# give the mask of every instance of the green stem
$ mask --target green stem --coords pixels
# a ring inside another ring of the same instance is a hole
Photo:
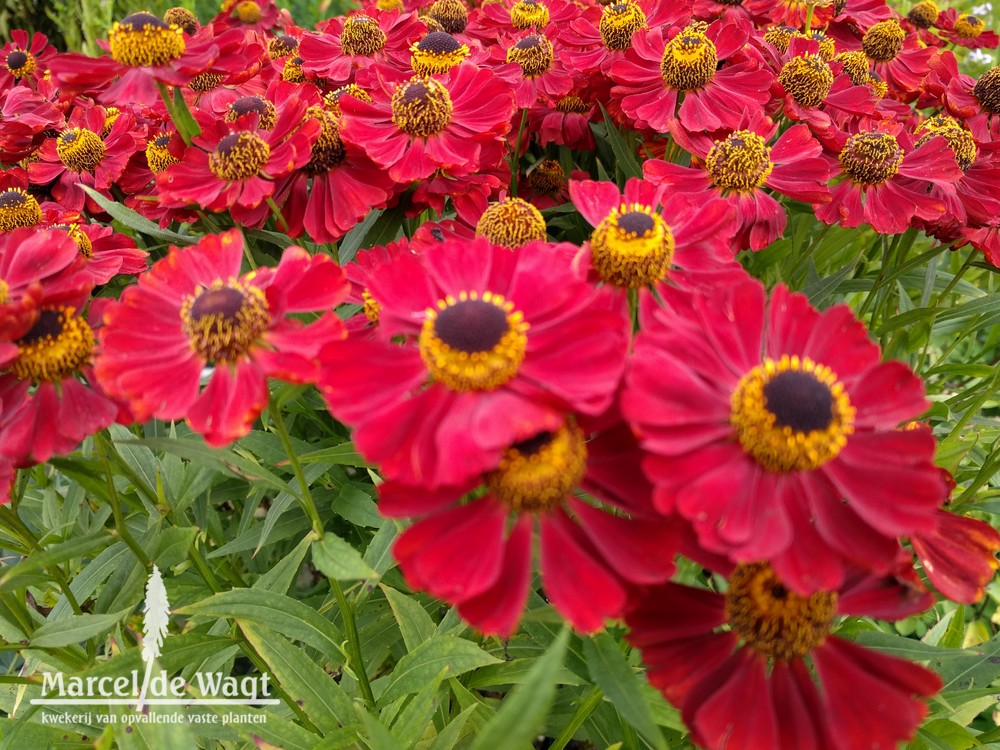
[[[0,505],[0,523],[5,524],[19,535],[32,552],[41,552],[41,547],[37,538],[11,508]],[[71,589],[66,575],[59,566],[54,565],[45,569],[56,581],[74,613],[78,615],[83,613],[79,603]]]
[[[276,432],[288,457],[301,491],[300,502],[304,511],[311,522],[313,530],[318,539],[322,539],[324,532],[323,524],[318,512],[306,478],[296,452],[293,446],[283,419],[280,408],[272,397],[269,411]]]
[[[960,280],[965,273],[972,265],[974,256],[978,255],[979,251],[972,249],[961,267],[938,297],[938,305],[940,305],[941,301],[950,293]]]
[[[522,113],[514,152],[510,156],[510,169],[511,173],[510,186],[510,197],[517,198],[517,185],[519,173],[520,152],[523,134],[526,126],[527,116],[527,109],[522,109]]]
[[[163,102],[170,118],[174,125],[175,129],[184,141],[186,145],[191,146],[191,140],[187,133],[178,124],[180,119],[177,113],[177,109],[173,101],[168,87],[162,81],[157,81],[157,85]]]
[[[339,582],[334,578],[328,577],[331,589],[341,611],[347,637],[351,665],[363,696],[370,708],[375,708],[375,701],[370,683],[366,671],[361,650],[361,645],[353,605],[349,603]]]
[[[807,4],[807,15],[806,15],[804,32],[807,37],[812,37],[812,23],[816,1],[810,0],[806,0]]]
[[[575,712],[553,743],[549,746],[549,750],[563,750],[573,738],[573,736],[590,716],[598,707],[603,699],[603,692],[598,688],[593,688],[580,702]]]
[[[277,226],[284,232],[288,232],[289,227],[279,208],[274,200],[272,196],[267,196],[266,201],[270,209],[276,220]]]
[[[122,539],[145,568],[148,573],[152,567],[152,562],[144,549],[137,542],[128,530],[122,510],[120,500],[114,484],[114,478],[107,452],[106,443],[110,438],[103,431],[95,435],[95,442],[105,474],[105,478],[108,489],[108,497],[110,502],[117,531]]]

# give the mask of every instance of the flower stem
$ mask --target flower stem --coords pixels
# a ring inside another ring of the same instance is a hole
[[[520,124],[517,137],[515,150],[510,156],[510,169],[511,173],[510,186],[510,197],[517,198],[517,180],[519,173],[519,168],[521,144],[524,131],[526,126],[527,114],[527,109],[522,109]]]
[[[328,577],[331,589],[341,611],[347,637],[351,665],[363,696],[370,707],[374,708],[375,701],[362,656],[360,640],[353,605],[348,601],[340,584],[334,577]]]
[[[272,397],[269,411],[276,432],[288,457],[301,491],[300,502],[304,511],[312,524],[312,528],[318,539],[322,539],[324,533],[323,524],[318,512],[309,487],[309,483],[305,476],[300,462],[293,446],[283,419],[280,408]]]
[[[95,434],[95,443],[104,470],[106,482],[108,489],[108,498],[112,508],[116,528],[120,537],[143,565],[148,572],[152,569],[152,562],[144,549],[137,542],[127,528],[121,508],[120,500],[114,484],[114,477],[108,456],[106,444],[111,441],[105,431]]]

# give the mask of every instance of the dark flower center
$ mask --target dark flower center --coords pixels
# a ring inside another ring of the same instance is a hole
[[[288,56],[297,50],[298,44],[298,40],[291,36],[287,35],[281,35],[271,39],[268,44],[268,56],[273,60]]]
[[[497,345],[510,328],[505,311],[496,305],[476,298],[457,302],[439,313],[434,328],[435,333],[441,341],[455,350],[469,353],[489,351]]]
[[[554,53],[552,44],[544,35],[529,35],[519,41],[507,51],[506,62],[515,62],[521,67],[524,78],[534,78],[548,71],[553,63]]]
[[[10,367],[14,375],[23,380],[56,382],[72,374],[90,361],[95,341],[91,328],[70,306],[42,309],[34,326],[17,342],[18,357]]]
[[[779,76],[779,81],[786,91],[799,104],[804,107],[817,107],[824,101],[831,89],[834,80],[833,71],[818,53],[791,58],[783,67]]]
[[[896,21],[892,19],[876,23],[865,33],[861,43],[865,53],[870,59],[879,62],[886,62],[895,58],[901,50],[906,34]]]
[[[544,240],[546,236],[546,225],[543,217],[535,206],[519,198],[508,198],[503,201],[490,204],[477,223],[475,235],[485,237],[495,244],[513,249],[533,240]]]
[[[250,114],[258,114],[258,127],[270,131],[274,126],[276,119],[276,109],[274,104],[260,96],[243,96],[231,103],[224,119],[228,122],[233,122],[242,116]]]
[[[1000,114],[1000,65],[987,71],[980,76],[975,85],[972,91],[984,109],[993,114]]]
[[[241,132],[228,134],[220,140],[215,151],[209,155],[209,168],[218,178],[228,181],[236,181],[250,178],[258,174],[270,157],[270,146],[255,133]]]
[[[769,658],[785,661],[803,657],[822,644],[831,630],[838,604],[837,592],[821,591],[806,597],[791,591],[783,585],[767,563],[745,563],[737,566],[730,577],[728,590],[725,596],[725,609],[728,622],[746,646]]]
[[[770,149],[763,138],[752,131],[741,130],[730,134],[724,141],[716,141],[705,158],[705,167],[716,186],[728,190],[751,192],[763,186],[773,170],[774,166],[770,159]]]
[[[384,48],[387,39],[386,35],[375,20],[363,14],[348,17],[345,23],[340,39],[343,51],[347,54],[358,56],[371,56]]]
[[[397,89],[391,100],[393,122],[403,131],[413,136],[424,137],[433,135],[445,129],[451,120],[452,110],[452,102],[447,88],[437,80],[427,77],[425,78],[414,78]]]
[[[411,48],[411,64],[415,73],[422,76],[443,74],[463,61],[469,54],[469,48],[461,43],[448,33],[439,31],[432,31]]]
[[[42,218],[41,208],[35,198],[19,188],[12,188],[0,193],[0,231],[6,232],[15,228],[33,226],[41,222]]]
[[[778,374],[765,385],[763,391],[767,408],[775,417],[775,425],[790,427],[793,431],[804,432],[827,429],[833,417],[833,397],[828,386],[818,381],[811,373],[790,370]]]
[[[523,315],[501,296],[488,292],[463,292],[456,297],[450,296],[438,301],[436,307],[428,309],[419,339],[420,353],[432,377],[449,389],[455,391],[492,390],[504,384],[516,375],[526,353],[528,324],[523,321]]]
[[[984,29],[984,22],[978,16],[963,14],[956,19],[954,26],[955,33],[960,37],[968,39],[974,39],[981,35]]]
[[[197,17],[188,9],[181,7],[175,7],[167,10],[164,14],[163,18],[169,24],[174,24],[180,27],[186,33],[190,35],[196,34],[199,28],[199,23]]]
[[[622,288],[642,288],[654,284],[665,277],[672,261],[676,246],[675,239],[669,226],[651,206],[638,204],[622,204],[599,223],[590,238],[591,264],[604,281]]]
[[[311,107],[307,113],[320,119],[322,129],[320,135],[311,147],[311,158],[304,168],[309,175],[314,175],[326,173],[344,161],[346,153],[340,134],[337,116],[331,112],[320,107]]]
[[[649,232],[654,228],[655,224],[651,215],[647,213],[639,211],[629,211],[618,218],[618,226],[625,231],[640,236]]]
[[[59,136],[56,148],[59,158],[68,169],[75,172],[86,172],[93,171],[100,164],[106,153],[106,147],[100,136],[89,130],[81,128],[72,128]]]
[[[189,339],[192,349],[209,362],[232,361],[246,354],[252,344],[267,330],[270,320],[265,296],[259,288],[245,285],[233,280],[226,282],[219,280],[185,299],[181,309],[182,329]]]
[[[868,82],[870,71],[870,63],[866,55],[861,51],[840,52],[833,60],[842,64],[844,73],[846,73],[854,85],[863,85]]]
[[[417,46],[420,51],[441,54],[451,53],[458,51],[462,45],[451,35],[445,32],[430,32],[421,39]]]
[[[549,24],[550,16],[547,6],[536,0],[520,0],[510,9],[510,17],[513,28],[521,30],[533,27],[542,28]]]
[[[125,17],[121,22],[115,22],[108,34],[109,47],[113,58],[121,64],[133,67],[161,66],[181,57],[186,49],[182,28],[176,24],[170,23],[149,13],[136,13]]]
[[[923,0],[912,7],[907,16],[908,19],[915,25],[921,28],[928,29],[936,22],[939,14],[938,6],[930,0]]]
[[[591,105],[584,101],[580,97],[573,95],[569,95],[562,98],[556,105],[556,110],[565,113],[586,113],[590,111]]]
[[[14,50],[7,55],[6,62],[6,69],[16,78],[20,78],[29,75],[34,72],[37,66],[34,58],[30,53],[20,50]]]
[[[568,183],[564,172],[558,161],[551,159],[544,159],[528,175],[528,183],[535,192],[547,195],[555,195]]]
[[[602,12],[599,28],[604,46],[608,49],[614,51],[622,51],[632,48],[632,36],[634,32],[646,27],[646,16],[640,7],[632,1],[606,6]]]
[[[730,419],[741,447],[765,469],[772,472],[811,471],[835,458],[847,443],[848,436],[853,433],[855,410],[837,376],[830,369],[809,359],[786,355],[779,360],[768,359],[742,377],[732,395]]]
[[[860,133],[850,137],[841,152],[839,159],[844,171],[854,182],[865,185],[875,185],[880,184],[896,175],[904,155],[895,137],[887,133]]]
[[[585,436],[571,418],[555,432],[546,431],[511,446],[504,452],[497,469],[487,474],[485,480],[493,495],[515,512],[544,512],[560,505],[580,482],[585,474],[587,456]]]
[[[437,22],[446,33],[453,34],[464,32],[468,22],[468,9],[462,0],[436,0],[428,9],[427,16]]]
[[[708,25],[703,22],[694,22],[669,41],[665,48],[661,63],[661,75],[665,84],[672,88],[682,91],[698,89],[708,84],[714,77],[719,62],[715,45],[705,34]]]

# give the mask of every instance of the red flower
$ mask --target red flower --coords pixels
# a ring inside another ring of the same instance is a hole
[[[755,251],[767,246],[783,233],[787,222],[786,210],[765,191],[766,187],[795,199],[811,203],[819,203],[830,198],[826,184],[830,174],[830,166],[822,154],[822,148],[805,125],[792,126],[779,136],[772,147],[768,145],[778,129],[774,122],[758,112],[753,115],[743,114],[738,130],[714,141],[709,134],[692,134],[688,136],[677,126],[671,128],[675,140],[697,156],[700,167],[684,167],[661,160],[647,160],[642,167],[647,180],[670,191],[686,194],[691,201],[698,202],[714,195],[721,197],[737,210],[737,220],[735,250],[748,247]]]
[[[573,72],[569,66],[564,47],[558,39],[536,31],[511,38],[504,45],[491,47],[494,57],[496,75],[511,85],[516,109],[530,108],[540,101],[558,102],[576,87]]]
[[[933,672],[905,660],[875,652],[831,634],[836,614],[896,620],[927,608],[933,601],[910,570],[878,579],[854,573],[843,585],[804,596],[791,591],[766,563],[748,563],[729,571],[728,589],[724,594],[670,583],[641,590],[631,599],[624,617],[631,630],[627,640],[641,650],[650,682],[678,707],[695,743],[708,750],[817,750],[821,748],[896,747],[899,741],[911,738],[928,710],[922,699],[941,690],[941,681]]]
[[[24,86],[16,86],[7,91],[0,90],[0,162],[16,162],[29,156],[45,141],[47,131],[60,131],[65,125],[65,119],[62,111],[46,98]]]
[[[552,143],[563,145],[575,150],[591,151],[595,150],[595,139],[589,123],[601,121],[601,113],[596,104],[587,101],[572,93],[553,102],[544,101],[538,102],[528,110],[528,126],[542,146]]]
[[[387,173],[372,161],[360,147],[341,138],[341,117],[326,108],[314,105],[305,112],[307,118],[319,123],[320,128],[312,143],[309,161],[279,188],[277,199],[280,203],[286,195],[282,213],[288,225],[288,236],[298,237],[304,229],[315,243],[336,242],[372,210],[384,208],[395,193],[395,182]]]
[[[1000,38],[995,31],[986,29],[983,20],[976,15],[961,13],[953,7],[949,7],[939,13],[935,25],[940,31],[942,36],[949,42],[969,49],[996,48],[1000,45]]]
[[[0,425],[0,452],[6,461],[22,467],[73,451],[85,437],[111,424],[120,408],[100,392],[82,383],[80,377],[93,384],[91,361],[95,341],[93,330],[81,314],[92,285],[76,245],[64,231],[17,229],[0,239],[0,272],[6,299],[2,306],[3,323],[0,335],[0,397],[5,415]]]
[[[823,205],[814,206],[816,217],[828,224],[838,223],[845,227],[855,227],[866,222],[881,234],[896,234],[905,232],[914,216],[927,220],[937,220],[945,210],[945,204],[927,193],[930,183],[951,184],[961,179],[962,173],[943,138],[932,138],[920,145],[915,145],[915,139],[897,123],[879,122],[870,130],[861,130],[853,135],[839,133],[840,151],[838,158],[841,172],[839,184],[833,187],[831,201]]]
[[[724,201],[711,198],[696,205],[677,195],[670,195],[653,184],[635,178],[628,180],[623,194],[614,183],[575,179],[569,183],[570,196],[582,217],[596,229],[576,260],[597,279],[619,287],[639,288],[653,286],[663,282],[720,284],[729,273],[744,274],[742,267],[732,261],[731,242],[734,232],[735,211]]]
[[[91,284],[98,285],[105,284],[118,274],[134,275],[146,271],[148,252],[136,247],[134,241],[128,236],[115,232],[112,227],[89,223],[78,212],[47,210],[45,229],[62,230],[76,243],[80,254],[88,261],[83,267],[85,273],[89,275]]]
[[[329,310],[344,299],[348,290],[342,271],[324,255],[311,256],[301,248],[289,247],[276,268],[261,268],[240,277],[243,241],[236,229],[220,235],[208,235],[189,248],[174,248],[126,291],[104,316],[105,326],[100,332],[101,349],[95,367],[101,384],[112,394],[128,402],[138,420],[183,418],[213,446],[225,445],[246,434],[268,400],[267,377],[296,383],[313,382],[317,373],[316,353],[323,345],[344,335],[343,325]],[[328,311],[306,326],[288,313]],[[204,368],[214,364],[205,389],[201,387]]]
[[[45,185],[56,180],[51,189],[53,196],[67,209],[81,211],[87,202],[95,213],[101,210],[80,190],[80,185],[87,185],[111,199],[110,187],[122,174],[131,156],[146,145],[144,131],[129,112],[118,112],[109,129],[105,130],[110,112],[103,107],[94,105],[84,108],[77,108],[70,116],[67,128],[57,136],[47,139],[38,153],[39,159],[28,164],[28,175],[32,184]]]
[[[455,174],[476,172],[480,165],[481,150],[493,142],[501,141],[509,129],[514,105],[508,87],[489,71],[468,63],[457,66],[441,77],[414,77],[390,90],[390,84],[383,82],[383,91],[374,93],[375,101],[368,103],[349,96],[341,99],[341,136],[345,141],[363,148],[371,159],[384,168],[396,182],[405,183],[430,177],[437,169],[453,170]]]
[[[650,487],[641,474],[638,449],[628,427],[619,421],[602,425],[569,418],[561,425],[505,447],[498,464],[463,485],[433,491],[389,481],[379,486],[379,511],[390,517],[420,517],[394,544],[393,552],[408,583],[456,605],[459,613],[481,632],[509,637],[516,629],[529,594],[532,568],[533,529],[540,528],[540,568],[546,598],[578,630],[590,632],[602,628],[606,619],[620,616],[625,602],[625,585],[666,581],[672,575],[677,544],[676,525],[657,515],[650,504]],[[574,494],[577,486],[593,499],[587,502]],[[462,502],[470,491],[475,499]]]
[[[969,604],[977,602],[982,598],[985,585],[991,581],[1000,564],[995,556],[1000,549],[1000,533],[986,522],[942,510],[937,510],[937,523],[933,529],[925,533],[912,536],[910,540],[914,550],[932,584],[945,596],[960,603]]]
[[[43,76],[50,60],[56,53],[56,49],[48,43],[48,37],[37,31],[30,39],[26,31],[16,28],[10,32],[11,41],[0,49],[0,90],[4,91],[15,85],[34,87],[36,81]]]
[[[571,0],[503,0],[493,3],[483,4],[480,8],[469,14],[468,24],[464,30],[465,34],[480,41],[485,48],[497,46],[508,46],[513,37],[530,30],[540,33],[544,32],[551,35],[557,34],[579,16],[580,10]]]
[[[231,122],[209,121],[208,116],[201,116],[202,132],[185,152],[181,162],[170,165],[155,176],[162,204],[179,208],[194,203],[211,211],[231,210],[237,221],[243,220],[274,193],[276,179],[308,163],[311,157],[310,142],[322,130],[319,120],[305,117],[306,103],[295,96],[285,101],[272,128],[265,129],[259,117],[250,113]]]
[[[673,295],[670,306],[658,308],[637,338],[622,407],[649,456],[644,466],[656,486],[654,501],[661,513],[677,512],[692,523],[702,548],[737,561],[769,560],[790,587],[802,594],[839,587],[849,562],[882,573],[898,552],[897,536],[931,530],[946,490],[934,462],[934,439],[924,431],[896,431],[898,423],[916,417],[927,408],[921,381],[901,362],[879,363],[880,351],[844,304],[818,313],[803,296],[778,285],[768,305],[762,284],[751,279],[718,287],[710,294]]]
[[[223,0],[220,11],[212,21],[212,25],[219,29],[227,29],[232,28],[264,34],[272,29],[278,24],[279,10],[274,0]]]
[[[108,46],[111,56],[96,58],[77,53],[60,54],[52,59],[49,65],[53,82],[66,92],[98,91],[97,100],[111,105],[125,102],[152,105],[161,100],[157,82],[182,87],[197,75],[209,69],[220,56],[210,27],[206,27],[193,36],[186,35],[181,27],[145,12],[131,14],[113,25],[108,34]]]
[[[635,33],[631,48],[621,60],[612,66],[611,75],[618,84],[611,93],[626,114],[640,127],[666,132],[668,123],[677,116],[687,131],[708,131],[736,127],[744,110],[760,110],[769,100],[769,89],[774,79],[773,74],[753,59],[739,55],[747,41],[749,28],[742,23],[717,21],[710,24],[695,21],[669,38],[661,28]],[[678,109],[677,103],[682,93],[683,101]]]
[[[383,340],[353,339],[325,348],[320,386],[334,415],[353,426],[355,444],[368,459],[379,463],[388,478],[429,488],[458,484],[497,465],[505,448],[540,432],[559,428],[564,410],[597,415],[609,406],[622,371],[628,338],[628,320],[612,307],[607,290],[594,290],[553,258],[550,250],[541,244],[527,245],[513,252],[478,238],[469,241],[451,240],[427,248],[421,256],[403,254],[371,282],[371,295],[379,304],[379,334]],[[406,337],[402,345],[385,343],[396,335]]]
[[[889,19],[875,24],[866,31],[862,40],[862,48],[866,55],[874,64],[874,69],[878,76],[888,84],[891,97],[907,102],[915,100],[925,78],[929,71],[929,61],[938,54],[935,48],[922,46],[915,33],[908,35],[895,19]]]
[[[427,33],[427,26],[413,13],[370,10],[329,19],[319,34],[305,33],[300,40],[297,53],[301,60],[301,69],[311,76],[323,78],[329,87],[335,88],[355,81],[357,72],[376,63],[386,63],[403,72],[409,68],[410,47]]]
[[[632,38],[636,32],[651,28],[686,25],[691,17],[691,12],[686,3],[664,3],[653,0],[626,0],[618,3],[611,3],[592,13],[586,12],[570,22],[566,28],[560,28],[560,38],[570,48],[567,52],[566,59],[573,69],[585,73],[597,70],[608,73],[615,62],[621,59],[632,46]]]

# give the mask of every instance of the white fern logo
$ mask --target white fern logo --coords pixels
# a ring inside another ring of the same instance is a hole
[[[145,673],[136,709],[142,711],[151,679],[155,660],[160,656],[163,639],[167,633],[170,605],[160,572],[155,564],[147,581],[143,625],[143,640],[141,652],[142,659],[145,664]]]

